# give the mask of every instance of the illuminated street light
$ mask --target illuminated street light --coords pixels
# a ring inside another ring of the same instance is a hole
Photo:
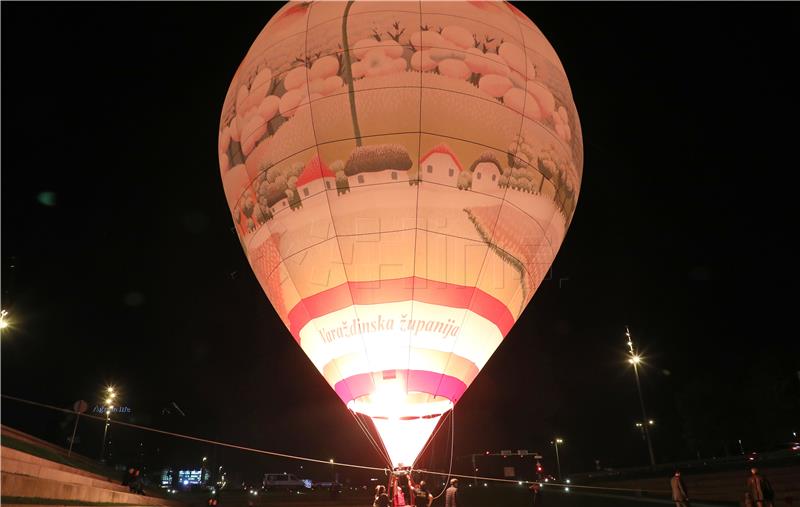
[[[562,438],[556,437],[552,443],[554,444],[557,464],[557,469],[559,481],[561,478],[561,474],[560,461],[558,449],[559,444],[563,444],[563,442],[564,442]]]
[[[628,362],[633,365],[635,376],[635,378],[642,416],[642,421],[648,421],[649,425],[653,424],[652,420],[647,418],[638,372],[638,366],[642,361],[641,356],[636,352],[630,332],[628,327],[626,325],[626,330],[627,344],[630,356]],[[655,459],[651,441],[647,425],[642,424],[643,433],[647,444],[650,461],[651,466],[655,466]]]
[[[2,309],[4,310],[0,310],[0,329],[4,329],[8,328],[10,324],[8,318],[7,320],[8,312],[9,311]]]
[[[104,426],[103,439],[100,459],[104,462],[108,432],[111,422],[111,415],[114,409],[114,405],[111,404],[116,396],[116,386],[110,385],[105,387],[106,399],[105,397],[106,408],[105,412],[106,416],[106,421]]]

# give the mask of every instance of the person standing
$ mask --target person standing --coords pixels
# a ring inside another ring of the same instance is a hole
[[[755,467],[751,467],[751,474],[747,480],[747,491],[749,492],[756,507],[773,507],[774,493],[770,484],[766,477],[758,473],[758,469]]]
[[[416,507],[430,507],[432,503],[433,499],[432,495],[428,490],[426,483],[423,479],[417,486],[415,490],[414,498]]]
[[[377,485],[375,493],[375,498],[373,503],[373,507],[389,507],[390,503],[390,500],[386,492],[386,487],[382,485]]]
[[[123,478],[122,484],[123,486],[127,486],[131,483],[134,478],[134,474],[135,470],[134,468],[129,468],[126,472]]]
[[[672,497],[676,507],[689,507],[689,500],[686,488],[681,478],[680,470],[676,470],[670,481]]]
[[[535,482],[529,487],[529,491],[533,494],[533,505],[537,506],[542,505],[542,500],[541,483]]]
[[[458,507],[457,499],[458,483],[458,478],[453,478],[450,482],[450,486],[446,489],[445,503],[445,507]]]

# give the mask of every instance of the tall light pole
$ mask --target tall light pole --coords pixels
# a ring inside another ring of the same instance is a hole
[[[476,462],[476,456],[479,454],[474,453],[472,454],[471,455],[472,462],[473,478],[473,485],[477,486],[477,472],[478,470]]]
[[[332,475],[332,482],[334,483],[338,481],[336,481],[335,466],[335,461],[332,457],[329,461],[331,465]]]
[[[105,391],[106,399],[105,398],[106,418],[103,436],[100,459],[103,461],[105,457],[105,452],[108,432],[111,420],[111,414],[114,407],[113,404],[117,394],[115,388],[112,386],[108,386]]]
[[[628,362],[633,365],[636,383],[642,416],[642,421],[649,421],[648,416],[647,418],[638,372],[638,366],[641,362],[641,356],[636,352],[629,329],[626,325],[626,331],[627,343],[629,350],[629,357]],[[648,428],[649,424],[643,424],[642,426],[648,449],[651,467],[655,465],[655,460],[650,435]]]
[[[558,448],[559,444],[563,444],[563,439],[559,438],[555,438],[553,442],[552,442],[555,447],[555,451],[557,466],[558,479],[561,480],[561,472],[559,455]]]

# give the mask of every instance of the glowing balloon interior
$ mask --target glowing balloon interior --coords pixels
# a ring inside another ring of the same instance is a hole
[[[223,186],[240,241],[257,278],[283,322],[320,373],[352,411],[371,417],[394,466],[413,464],[443,414],[452,409],[515,323],[547,272],[563,240],[575,208],[582,174],[583,152],[578,117],[564,70],[550,43],[526,16],[506,2],[300,2],[287,4],[267,23],[238,68],[224,103],[219,134],[219,154]]]

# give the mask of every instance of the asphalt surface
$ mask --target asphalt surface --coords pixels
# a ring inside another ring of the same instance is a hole
[[[461,488],[458,507],[601,507],[674,506],[674,502],[664,498],[652,498],[611,494],[603,494],[571,491],[565,492],[560,488],[546,489],[534,504],[534,496],[523,487],[516,488],[505,487]],[[367,492],[344,492],[338,499],[331,499],[326,492],[294,495],[282,494],[262,494],[257,497],[232,492],[220,497],[218,507],[372,507],[372,499]],[[735,506],[735,503],[719,503],[693,502],[691,507],[712,507]],[[444,507],[444,494],[433,503],[433,507]],[[192,502],[192,507],[206,507],[202,504]]]

